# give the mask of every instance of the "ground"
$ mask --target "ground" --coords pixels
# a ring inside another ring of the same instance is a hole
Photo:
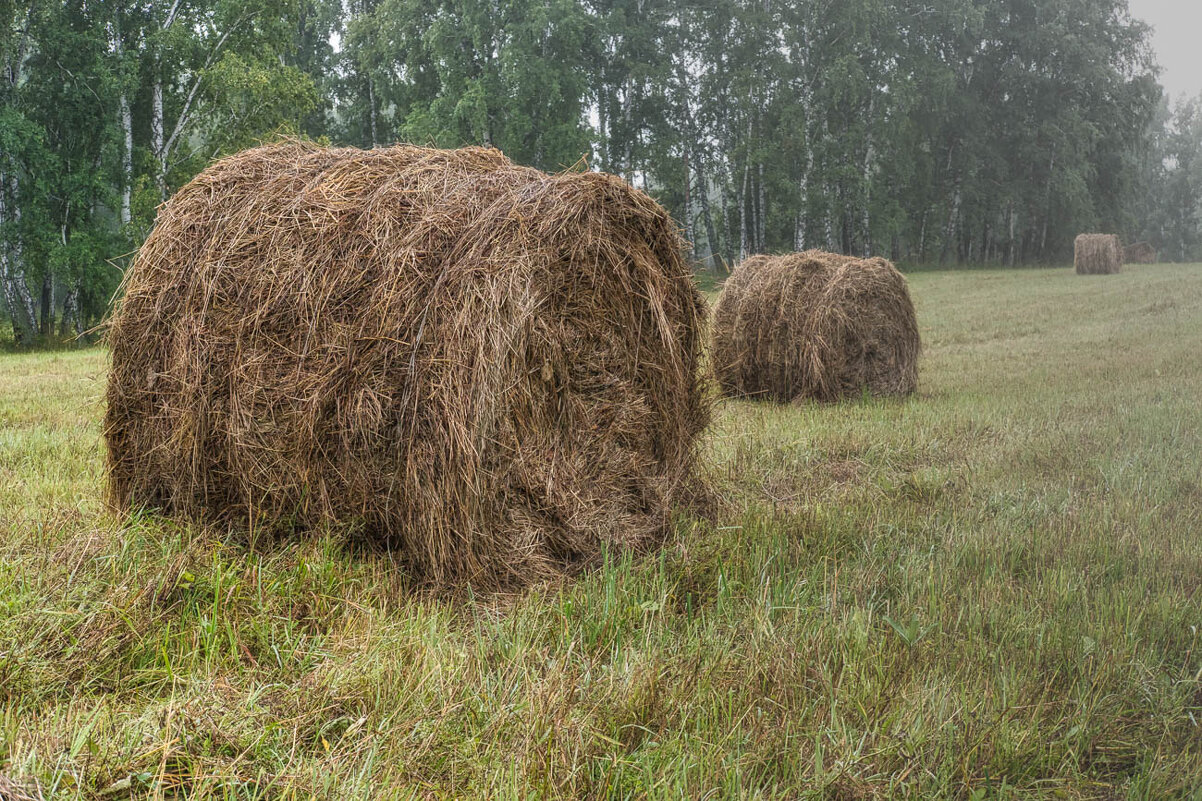
[[[1202,798],[1202,265],[1129,267],[1118,276],[1076,276],[1066,269],[915,273],[910,278],[925,341],[920,394],[908,400],[787,407],[723,401],[706,445],[706,463],[729,506],[714,523],[684,515],[663,551],[637,560],[618,556],[578,580],[533,589],[520,597],[450,600],[414,592],[390,555],[351,546],[338,531],[270,543],[245,533],[182,528],[150,516],[120,520],[103,509],[100,422],[106,355],[101,349],[0,357],[0,798],[459,798]]]

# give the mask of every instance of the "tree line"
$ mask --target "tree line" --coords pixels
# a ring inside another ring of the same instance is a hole
[[[285,133],[367,148],[403,141],[441,145],[493,144],[516,161],[546,169],[598,169],[621,174],[665,204],[694,244],[699,269],[721,270],[749,253],[818,247],[915,263],[1019,265],[1067,259],[1076,232],[1099,230],[1151,241],[1168,259],[1202,259],[1202,107],[1199,100],[1168,101],[1157,81],[1147,25],[1133,18],[1122,0],[493,0],[0,0],[0,276],[4,309],[18,343],[80,332],[103,317],[129,256],[151,227],[158,205],[215,157]]]

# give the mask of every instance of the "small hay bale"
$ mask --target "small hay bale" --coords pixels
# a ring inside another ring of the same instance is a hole
[[[418,576],[437,584],[512,587],[575,570],[609,547],[643,549],[665,535],[672,505],[694,493],[696,438],[709,419],[698,370],[705,310],[672,220],[653,200],[613,176],[592,173],[551,175],[515,165],[493,149],[441,150],[409,146],[363,151],[288,142],[245,151],[207,168],[168,202],[131,268],[109,334],[112,356],[104,431],[111,502],[121,511],[149,507],[183,518],[282,527],[348,523],[399,548]]]
[[[1118,236],[1109,234],[1081,234],[1076,237],[1074,244],[1074,266],[1077,274],[1115,274],[1120,272],[1123,259],[1123,250]]]
[[[784,402],[805,399],[831,401],[868,392],[874,395],[907,395],[916,389],[920,338],[913,306],[904,276],[882,258],[860,259],[816,250],[779,256],[754,255],[740,264],[726,282],[713,314],[711,351],[714,373],[724,393],[736,397],[764,398]]]
[[[1141,264],[1152,264],[1156,263],[1158,254],[1154,247],[1148,242],[1142,241],[1129,246],[1124,246],[1122,252],[1122,263]]]

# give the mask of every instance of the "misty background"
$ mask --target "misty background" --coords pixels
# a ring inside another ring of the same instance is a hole
[[[905,266],[1057,264],[1069,260],[1074,235],[1099,230],[1152,244],[1164,261],[1202,260],[1202,123],[1197,46],[1190,40],[1202,11],[1162,0],[831,0],[610,1],[220,0],[0,2],[0,287],[12,340],[26,344],[81,332],[104,317],[128,257],[152,226],[158,205],[214,158],[286,134],[365,148],[403,141],[441,146],[493,145],[516,161],[549,170],[592,169],[619,173],[664,204],[694,244],[697,269],[718,275],[747,254],[813,248],[885,256]]]

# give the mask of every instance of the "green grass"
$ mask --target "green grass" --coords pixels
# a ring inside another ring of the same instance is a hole
[[[1083,278],[1064,270],[925,272],[910,276],[926,345],[919,395],[907,401],[789,407],[723,402],[707,446],[707,464],[731,504],[715,524],[683,517],[663,551],[641,559],[617,558],[576,581],[467,605],[416,593],[389,554],[365,552],[336,531],[293,541],[247,543],[246,534],[178,527],[150,516],[119,521],[102,509],[99,425],[106,355],[100,350],[0,356],[0,790],[47,798],[777,798],[1136,799],[1202,797],[1202,266],[1154,266]]]

